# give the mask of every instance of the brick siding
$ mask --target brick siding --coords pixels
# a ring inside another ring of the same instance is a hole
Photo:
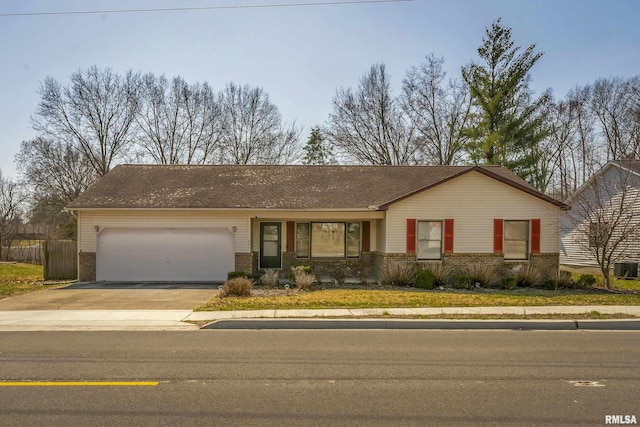
[[[96,279],[96,252],[79,252],[79,262],[78,277],[78,281],[82,282],[95,281]]]

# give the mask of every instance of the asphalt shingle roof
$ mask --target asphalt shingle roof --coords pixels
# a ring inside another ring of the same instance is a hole
[[[67,206],[70,210],[88,208],[160,208],[255,209],[328,210],[367,209],[372,206],[383,209],[390,204],[465,173],[474,170],[498,180],[561,207],[563,204],[541,193],[506,168],[494,166],[308,166],[290,165],[286,166],[184,165],[119,165],[112,170]]]

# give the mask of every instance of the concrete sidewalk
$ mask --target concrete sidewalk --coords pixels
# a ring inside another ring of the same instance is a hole
[[[194,312],[190,310],[24,310],[0,311],[0,331],[60,331],[83,330],[199,330],[198,326],[190,322],[207,322],[246,319],[264,319],[297,320],[289,324],[294,327],[300,319],[347,319],[352,322],[343,323],[344,327],[355,326],[354,320],[375,316],[385,316],[385,321],[392,321],[396,317],[427,315],[525,315],[582,314],[596,311],[602,314],[622,314],[631,317],[640,317],[640,306],[529,306],[525,307],[465,307],[419,308],[355,309],[299,310],[210,311],[206,312]],[[615,325],[613,320],[596,320],[583,322],[599,322],[605,330],[607,325]],[[541,326],[553,322],[530,320],[518,320],[518,322],[537,323]],[[471,323],[480,321],[466,320],[465,323],[457,323],[461,329],[468,328]],[[499,325],[510,325],[509,321],[495,322],[497,329],[505,329]],[[436,322],[436,320],[414,320],[412,325],[422,322]],[[280,322],[278,328],[287,324]],[[640,318],[634,322],[640,325]]]

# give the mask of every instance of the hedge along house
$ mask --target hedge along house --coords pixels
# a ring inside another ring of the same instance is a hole
[[[312,265],[318,277],[377,279],[385,265],[391,262],[447,263],[459,267],[475,262],[488,263],[500,267],[514,263],[532,263],[546,275],[556,273],[559,264],[558,237],[559,216],[565,205],[539,192],[507,169],[494,166],[201,166],[123,165],[115,168],[66,207],[78,216],[79,281],[224,281],[231,270],[257,274],[266,269],[288,270],[292,265]]]

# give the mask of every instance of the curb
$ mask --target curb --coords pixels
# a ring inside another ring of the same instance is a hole
[[[200,329],[215,330],[247,330],[282,329],[313,330],[356,329],[362,330],[383,329],[398,330],[402,329],[445,330],[571,330],[627,330],[636,331],[640,330],[640,320],[587,320],[583,321],[567,320],[438,320],[417,320],[343,319],[336,320],[326,319],[222,319],[205,325]]]

